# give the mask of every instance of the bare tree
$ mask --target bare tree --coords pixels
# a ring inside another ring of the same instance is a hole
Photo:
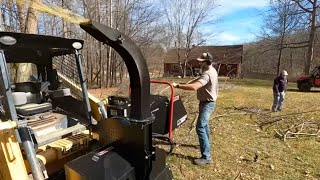
[[[270,9],[265,17],[265,23],[262,29],[262,38],[266,41],[265,45],[274,50],[278,51],[277,66],[277,73],[279,76],[281,69],[280,71],[282,57],[284,49],[289,47],[288,42],[289,38],[292,34],[297,28],[299,24],[299,14],[296,13],[298,9],[296,5],[292,4],[292,0],[270,0]]]
[[[67,38],[77,38],[85,40],[85,45],[82,52],[85,59],[83,63],[89,87],[106,87],[115,86],[122,82],[123,78],[127,73],[123,62],[119,55],[108,46],[104,45],[82,31],[77,24],[75,26],[70,22],[77,23],[82,19],[78,14],[90,19],[113,27],[132,38],[135,43],[140,47],[147,57],[153,57],[154,49],[157,49],[157,44],[163,36],[163,28],[159,22],[161,19],[161,13],[156,3],[152,1],[146,0],[86,0],[79,1],[73,0],[15,0],[20,3],[16,4],[14,0],[3,0],[6,2],[1,4],[1,11],[6,13],[5,15],[1,14],[4,24],[5,30],[12,31],[43,34],[48,35],[61,36]],[[39,15],[32,7],[32,3],[37,3],[36,8],[44,12]],[[21,74],[21,69],[14,74]],[[149,59],[154,61],[154,57]],[[80,18],[78,20],[72,17]],[[160,47],[159,52],[162,52]]]
[[[97,0],[93,1],[89,0],[83,0],[84,15],[92,20],[100,22],[118,30],[123,33],[132,38],[135,43],[142,49],[150,49],[154,46],[155,40],[159,35],[156,33],[159,28],[156,23],[160,18],[159,11],[155,3],[145,0],[121,0],[117,1],[111,0]],[[85,37],[86,41],[85,43],[87,47],[84,51],[86,55],[87,60],[85,64],[86,73],[90,84],[95,87],[106,87],[115,86],[123,81],[126,73],[126,68],[124,67],[124,63],[119,55],[108,46],[101,46],[101,44],[90,37]]]
[[[308,17],[307,22],[309,30],[308,46],[305,64],[304,71],[305,74],[309,74],[313,58],[314,54],[314,47],[316,31],[319,26],[317,23],[318,20],[317,19],[319,8],[318,0],[293,0],[299,7],[302,12],[307,14]]]
[[[171,39],[171,45],[176,49],[177,55],[177,60],[181,65],[184,64],[182,69],[184,78],[186,76],[186,72],[188,60],[192,48],[205,42],[202,38],[197,38],[200,26],[208,16],[213,9],[215,5],[214,0],[162,0],[165,10],[165,14],[167,19],[168,29],[172,38]],[[183,57],[181,57],[181,49],[185,49]]]

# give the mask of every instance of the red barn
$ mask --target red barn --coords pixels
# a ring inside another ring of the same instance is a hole
[[[215,67],[217,70],[220,76],[224,76],[240,78],[242,77],[242,73],[241,69],[243,56],[243,45],[231,45],[227,46],[199,46],[192,48],[188,59],[186,76],[196,75],[200,71],[200,67],[199,63],[196,59],[202,54],[200,53],[208,52],[212,54],[214,58]],[[179,62],[178,54],[176,49],[170,49],[166,54],[164,61],[164,76],[183,76],[182,69],[184,67],[184,63],[186,59],[185,54],[185,49],[179,50],[180,58]]]

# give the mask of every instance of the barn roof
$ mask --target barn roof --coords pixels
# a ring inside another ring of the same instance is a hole
[[[202,54],[200,53],[208,52],[212,54],[214,58],[214,62],[216,63],[231,64],[238,64],[242,63],[243,47],[243,45],[231,45],[227,46],[199,46],[192,48],[189,58],[190,61],[195,60]],[[164,59],[164,63],[178,63],[178,60],[177,53],[176,49],[170,49],[166,54],[165,58]],[[186,51],[185,49],[181,49],[179,55],[180,53],[181,61],[183,62],[185,58],[184,55]]]

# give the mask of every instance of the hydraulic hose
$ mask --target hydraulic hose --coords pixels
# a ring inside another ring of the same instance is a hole
[[[175,145],[174,144],[174,143],[171,138],[168,137],[168,136],[155,133],[153,133],[152,136],[153,138],[161,140],[167,142],[170,146],[170,148],[168,152],[167,150],[167,155],[170,155],[171,154],[173,150]]]

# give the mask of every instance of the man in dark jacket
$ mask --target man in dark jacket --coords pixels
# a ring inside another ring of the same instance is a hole
[[[274,99],[272,109],[273,112],[281,111],[282,109],[283,104],[285,96],[285,94],[287,87],[288,82],[287,79],[288,74],[287,71],[283,70],[280,75],[276,78],[274,80],[273,89]]]

